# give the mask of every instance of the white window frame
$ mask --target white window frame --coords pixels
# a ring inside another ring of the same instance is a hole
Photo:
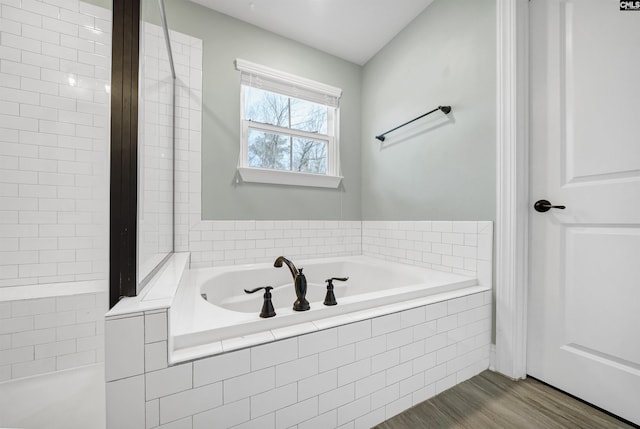
[[[240,92],[240,113],[241,131],[240,154],[238,171],[243,181],[248,182],[330,188],[337,188],[343,178],[340,174],[339,139],[339,107],[337,102],[342,94],[342,89],[240,59],[236,59],[236,69],[246,76],[264,82],[264,90],[287,96],[304,100],[310,98],[298,94],[306,94],[312,97],[313,101],[324,98],[334,100],[333,106],[329,103],[318,103],[328,106],[327,123],[328,135],[317,134],[250,121],[245,119],[245,111],[244,86],[256,86],[241,83]],[[327,142],[327,174],[322,174],[249,167],[248,134],[251,129]]]

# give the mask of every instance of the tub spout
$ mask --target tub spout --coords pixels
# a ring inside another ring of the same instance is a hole
[[[310,305],[306,299],[307,284],[306,279],[302,271],[302,267],[298,270],[292,262],[283,256],[279,256],[274,263],[274,267],[282,267],[283,262],[287,265],[291,272],[294,282],[294,287],[297,298],[293,305],[293,310],[298,311],[305,311],[310,309]]]
[[[295,281],[296,276],[299,274],[298,270],[292,262],[288,259],[283,256],[279,256],[275,261],[274,263],[274,267],[282,267],[283,262],[286,264],[291,272],[293,278]]]

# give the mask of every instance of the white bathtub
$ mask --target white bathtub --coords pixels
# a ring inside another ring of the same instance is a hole
[[[293,312],[292,305],[296,298],[292,275],[287,267],[275,268],[272,263],[188,270],[185,274],[170,310],[171,335],[170,339],[171,361],[177,362],[200,356],[224,352],[294,335],[310,332],[339,324],[341,317],[344,324],[357,312],[391,304],[417,300],[459,290],[478,287],[477,279],[465,276],[376,259],[364,256],[293,261],[298,268],[303,268],[308,284],[307,299],[312,307],[309,311]],[[259,316],[263,301],[263,290],[250,295],[244,293],[244,289],[252,289],[261,286],[273,286],[272,299],[277,315],[266,319]],[[325,280],[331,277],[350,277],[346,282],[333,282],[338,306],[323,306],[326,289]],[[416,301],[415,306],[425,304]],[[206,294],[207,300],[201,297]]]

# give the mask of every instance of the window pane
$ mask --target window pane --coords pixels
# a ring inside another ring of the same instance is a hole
[[[245,97],[245,119],[256,122],[263,123],[286,128],[289,128],[289,97],[247,86],[243,86]]]
[[[266,132],[249,128],[248,143],[248,159],[250,167],[265,168],[281,170],[291,170],[291,163],[292,157],[290,140],[289,136]]]
[[[243,85],[245,100],[245,119],[256,122],[273,125],[284,128],[288,128],[326,135],[328,134],[327,120],[328,116],[328,107],[323,105],[304,100],[286,96],[252,87]]]
[[[294,171],[323,174],[327,174],[327,142],[324,141],[293,137],[293,157]]]
[[[291,127],[289,128],[327,135],[327,119],[328,107],[300,99],[291,98],[291,104],[290,108],[291,114]]]

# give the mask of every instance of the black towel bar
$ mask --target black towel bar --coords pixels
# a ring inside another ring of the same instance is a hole
[[[413,119],[386,132],[376,136],[375,138],[383,142],[385,141],[385,135],[396,130],[428,115],[436,111],[441,110],[445,114],[451,113],[451,106],[438,106],[437,108],[430,111]]]

